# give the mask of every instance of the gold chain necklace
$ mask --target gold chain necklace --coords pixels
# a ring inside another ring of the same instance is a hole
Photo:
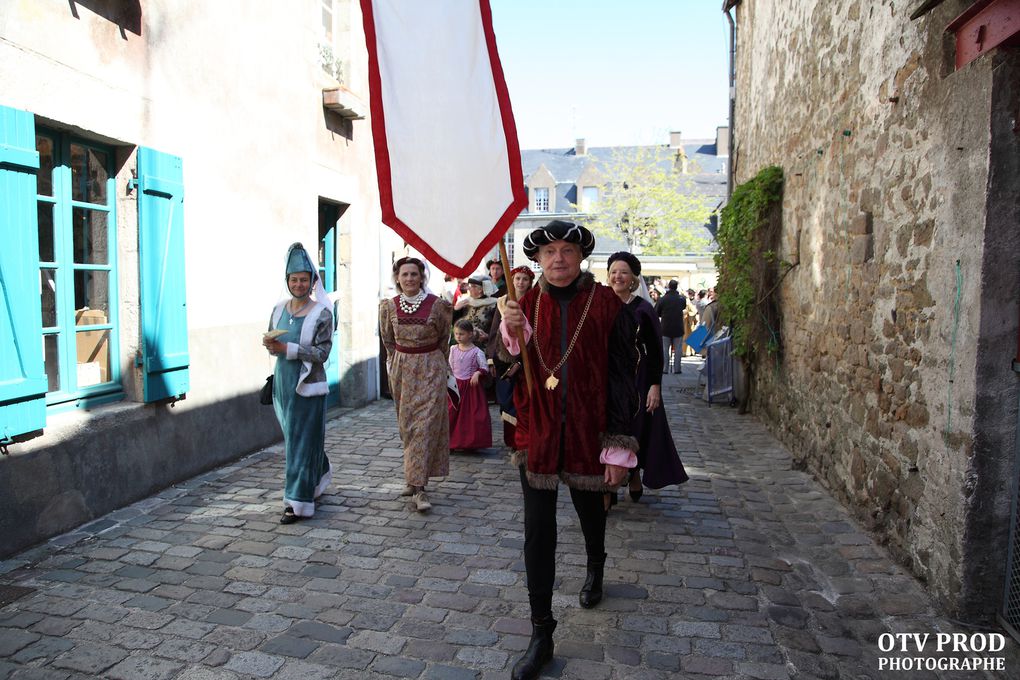
[[[597,286],[593,282],[592,289],[572,338],[564,354],[554,368],[550,370],[546,365],[542,356],[539,342],[535,341],[535,349],[539,364],[542,370],[548,374],[545,384],[546,389],[551,390],[555,389],[561,381],[553,375],[563,366],[570,354],[578,338],[590,308]],[[540,292],[536,300],[534,319],[534,333],[538,334],[539,324],[539,312],[542,293]]]

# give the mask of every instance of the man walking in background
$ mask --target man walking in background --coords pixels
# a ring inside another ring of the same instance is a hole
[[[682,368],[681,361],[683,353],[684,325],[687,308],[687,299],[678,293],[678,281],[672,279],[668,284],[666,294],[655,304],[655,310],[660,319],[662,329],[663,369],[664,374],[670,373],[670,357],[673,356],[673,364],[672,373],[679,374]]]

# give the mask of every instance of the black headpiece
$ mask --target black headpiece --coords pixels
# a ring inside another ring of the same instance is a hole
[[[638,258],[630,252],[624,251],[620,251],[613,254],[608,258],[607,267],[607,271],[610,269],[615,261],[621,260],[627,263],[630,268],[633,275],[635,276],[639,276],[641,272],[641,264]]]
[[[541,246],[557,241],[562,241],[579,244],[583,258],[587,258],[595,248],[595,238],[591,231],[583,226],[569,222],[558,220],[553,220],[544,227],[532,231],[525,239],[523,243],[523,252],[529,259],[537,261],[537,254]]]

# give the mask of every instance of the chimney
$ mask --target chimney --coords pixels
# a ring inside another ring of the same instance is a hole
[[[577,138],[575,142],[575,156],[582,156],[586,155],[586,142],[584,138]]]
[[[729,153],[729,140],[730,138],[728,126],[717,126],[716,143],[716,155],[720,157],[728,157]]]
[[[674,168],[684,174],[688,174],[689,168],[688,158],[682,147],[675,150]]]
[[[669,149],[679,149],[682,147],[681,138],[681,131],[671,131],[669,134]]]

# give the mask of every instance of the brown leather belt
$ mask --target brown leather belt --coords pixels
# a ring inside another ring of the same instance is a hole
[[[398,344],[394,346],[396,351],[407,354],[422,354],[431,352],[439,348],[439,344],[438,342],[431,345],[420,347],[407,347]]]

